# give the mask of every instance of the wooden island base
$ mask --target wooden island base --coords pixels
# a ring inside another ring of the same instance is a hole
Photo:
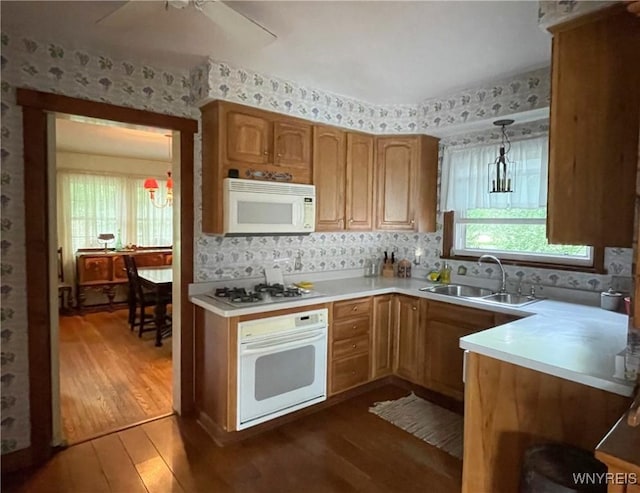
[[[463,477],[462,493],[512,493],[517,491],[524,452],[529,446],[537,443],[562,442],[593,451],[602,438],[612,427],[629,406],[632,399],[474,353],[468,353],[466,366],[464,442]]]

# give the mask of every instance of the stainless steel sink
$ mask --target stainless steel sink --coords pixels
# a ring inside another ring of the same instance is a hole
[[[515,306],[522,306],[539,301],[540,299],[530,297],[516,294],[508,293],[496,293],[489,296],[482,297],[483,302],[484,301],[501,304],[505,304]]]
[[[449,284],[447,285],[439,285],[430,287],[420,288],[420,290],[440,294],[459,297],[467,297],[478,298],[490,295],[494,292],[489,289],[470,286]]]
[[[479,287],[451,284],[420,288],[420,291],[430,292],[454,297],[471,298],[491,303],[520,307],[526,305],[539,301],[541,299],[510,293],[495,293],[489,289]]]

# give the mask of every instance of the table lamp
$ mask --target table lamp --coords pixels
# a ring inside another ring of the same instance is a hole
[[[114,234],[110,233],[103,233],[98,235],[98,240],[104,242],[104,253],[108,253],[107,247],[107,243],[114,240],[115,238]]]

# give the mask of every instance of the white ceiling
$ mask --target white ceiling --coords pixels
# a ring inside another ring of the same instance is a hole
[[[165,130],[126,126],[118,123],[80,117],[60,115],[56,120],[56,150],[62,151],[95,155],[112,156],[168,162],[170,158],[170,147],[171,143],[170,132]]]
[[[157,2],[159,8],[143,21],[120,28],[95,23],[121,5],[123,1],[56,1],[30,2],[5,0],[0,3],[2,11],[2,30],[47,41],[54,40],[67,46],[164,67],[190,68],[209,57],[325,90],[375,103],[413,103],[547,65],[550,59],[550,36],[537,26],[537,1],[394,1],[390,2],[276,1],[230,2],[232,7],[253,19],[278,36],[275,42],[260,48],[251,47],[223,32],[206,17],[192,7],[183,10],[162,8],[165,2]]]

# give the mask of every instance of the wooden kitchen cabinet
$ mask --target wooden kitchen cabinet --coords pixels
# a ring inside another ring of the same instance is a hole
[[[638,143],[638,110],[640,106],[640,64],[638,60],[640,49],[640,19],[628,13],[619,5],[551,28],[553,41],[549,161],[547,235],[550,243],[626,247],[632,247]]]
[[[223,230],[223,179],[229,176],[230,170],[236,170],[240,179],[272,179],[276,177],[281,180],[289,176],[291,183],[312,184],[312,124],[304,120],[224,101],[214,101],[201,107],[202,123],[202,228],[205,233],[221,234]]]
[[[345,229],[345,190],[346,158],[346,132],[333,127],[316,125],[313,130],[313,182],[316,187],[316,231],[337,231]]]
[[[459,338],[497,325],[495,317],[499,315],[492,312],[449,304],[428,301],[424,324],[424,354],[423,381],[425,386],[435,391],[460,400],[464,398],[463,367],[464,352],[459,346]]]
[[[401,295],[396,297],[395,330],[395,340],[394,373],[399,376],[413,383],[420,384],[423,372],[422,349],[423,334],[420,325],[420,299],[408,296]]]
[[[388,137],[377,137],[375,170],[376,192],[376,229],[385,230],[398,230],[428,232],[436,229],[436,201],[438,154],[438,139],[427,136],[390,136]]]
[[[374,171],[374,136],[348,131],[347,136],[346,171],[346,198],[345,213],[347,230],[370,231],[373,227]]]
[[[329,395],[333,395],[365,383],[370,379],[371,354],[370,347],[372,309],[373,305],[372,297],[335,302],[332,308],[332,319],[329,342]]]
[[[334,127],[314,125],[313,156],[314,184],[316,188],[317,209],[316,216],[316,231],[371,230],[373,225],[373,171],[374,137],[365,134],[346,132]]]
[[[390,295],[375,296],[373,300],[372,350],[371,378],[374,379],[388,375],[393,372],[393,348],[394,312],[394,296]]]

